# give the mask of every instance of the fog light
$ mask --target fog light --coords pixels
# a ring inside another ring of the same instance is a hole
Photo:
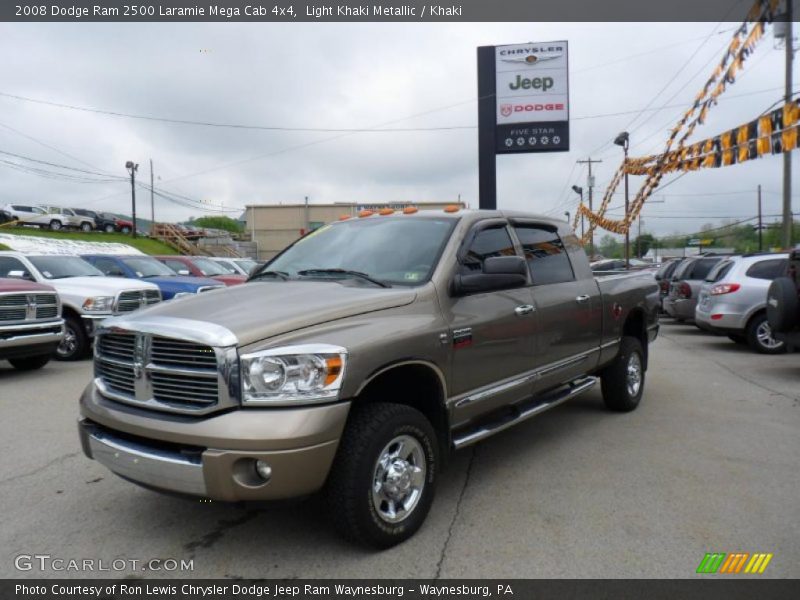
[[[255,469],[257,473],[265,482],[270,480],[272,474],[272,470],[270,466],[264,461],[260,460],[256,460],[255,465]]]

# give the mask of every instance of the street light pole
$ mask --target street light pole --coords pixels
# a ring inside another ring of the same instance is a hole
[[[792,246],[793,220],[791,201],[791,182],[792,178],[791,159],[792,152],[784,150],[783,155],[783,227],[782,244],[785,250],[790,250]],[[786,0],[785,70],[785,101],[787,105],[791,102],[793,94],[792,90],[793,82],[792,74],[793,64],[793,26],[792,22],[793,16],[792,0]]]
[[[137,234],[136,203],[135,190],[135,174],[137,171],[139,165],[131,161],[127,161],[125,167],[129,171],[131,179],[132,217],[132,237],[136,238]]]
[[[572,190],[579,195],[581,205],[583,205],[583,188],[576,185],[572,185]],[[583,241],[584,235],[584,216],[581,212],[581,238]]]
[[[625,220],[627,220],[629,212],[629,177],[627,169],[629,142],[629,132],[622,132],[614,139],[614,144],[622,147],[624,151],[624,172],[625,206]],[[629,226],[627,226],[625,234],[625,260],[626,268],[629,268],[630,264],[630,251]]]

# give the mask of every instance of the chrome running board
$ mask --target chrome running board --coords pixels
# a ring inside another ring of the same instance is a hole
[[[579,379],[539,397],[534,397],[528,401],[511,407],[513,413],[504,415],[496,420],[482,423],[461,433],[455,434],[453,438],[453,445],[455,449],[460,449],[475,443],[502,431],[510,427],[550,409],[591,389],[598,382],[596,377],[589,376]]]

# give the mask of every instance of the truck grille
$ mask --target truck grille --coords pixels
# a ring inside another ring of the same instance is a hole
[[[116,306],[116,313],[127,313],[149,305],[155,304],[161,301],[161,296],[159,290],[135,290],[133,291],[126,291],[119,294]]]
[[[141,333],[119,332],[99,333],[96,341],[95,362],[95,377],[99,379],[112,399],[162,410],[189,413],[204,413],[216,408],[222,392],[228,398],[227,390],[220,374],[218,352],[212,347],[188,341]]]
[[[0,322],[25,321],[31,321],[51,319],[58,317],[58,299],[56,294],[37,294],[16,293],[0,295]]]

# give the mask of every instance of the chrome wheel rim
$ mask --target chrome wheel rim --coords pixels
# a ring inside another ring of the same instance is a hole
[[[635,352],[630,355],[627,366],[626,380],[628,393],[631,398],[637,396],[640,390],[642,381],[642,365],[640,357],[638,353]]]
[[[781,347],[784,342],[774,338],[772,334],[771,328],[768,322],[766,321],[760,323],[756,330],[756,337],[760,345],[767,349],[773,350]]]
[[[371,496],[375,511],[382,520],[389,523],[397,523],[406,519],[418,505],[424,489],[426,477],[426,458],[422,446],[418,440],[408,435],[401,435],[392,439],[381,452],[375,464]]]
[[[62,340],[57,347],[57,351],[60,356],[68,356],[74,353],[77,347],[77,335],[71,327],[66,327],[64,333]]]

